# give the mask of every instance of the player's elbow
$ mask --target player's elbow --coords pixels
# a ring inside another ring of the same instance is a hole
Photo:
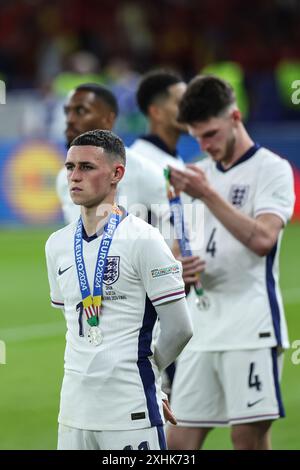
[[[253,247],[253,251],[260,257],[264,257],[268,255],[272,250],[276,242],[271,236],[267,236],[262,238],[261,238],[257,244]]]
[[[181,341],[181,349],[183,349],[193,336],[193,329],[191,321],[190,321],[186,323],[183,328],[181,328],[178,334],[179,337]]]

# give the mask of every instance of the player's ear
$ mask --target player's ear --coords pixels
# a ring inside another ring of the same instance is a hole
[[[234,109],[232,112],[231,116],[234,123],[235,124],[236,124],[240,123],[242,119],[242,115],[239,109]]]
[[[151,104],[148,109],[148,114],[149,118],[155,120],[155,121],[160,120],[162,115],[162,111],[160,107],[155,104]]]
[[[114,173],[112,179],[112,184],[117,184],[123,177],[125,172],[125,168],[123,164],[119,163],[117,163],[114,168]]]
[[[111,130],[113,127],[115,123],[116,118],[116,114],[112,111],[106,114],[105,121],[106,129]]]

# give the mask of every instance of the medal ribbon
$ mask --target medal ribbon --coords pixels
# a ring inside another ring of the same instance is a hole
[[[87,321],[90,326],[98,326],[103,294],[103,281],[109,249],[116,230],[121,220],[122,211],[116,206],[114,206],[108,221],[104,228],[103,236],[101,242],[98,252],[97,260],[95,269],[93,291],[93,297],[91,294],[90,288],[87,276],[85,264],[83,256],[83,246],[82,231],[83,225],[81,217],[79,218],[74,239],[74,252],[78,278],[82,299],[84,311],[86,315]]]
[[[166,180],[167,196],[169,200],[171,215],[174,221],[174,226],[176,237],[178,240],[180,252],[182,257],[192,256],[192,252],[189,239],[188,233],[184,223],[184,219],[183,206],[180,196],[175,194],[171,187],[170,180],[170,171],[167,167],[164,171],[164,175]],[[196,293],[199,297],[204,294],[204,290],[201,283],[199,273],[198,279],[194,287]]]

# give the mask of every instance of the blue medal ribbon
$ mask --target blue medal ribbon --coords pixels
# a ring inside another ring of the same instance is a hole
[[[192,251],[190,245],[189,236],[186,228],[184,222],[184,218],[183,205],[181,199],[179,195],[174,195],[174,191],[171,189],[170,180],[170,170],[165,168],[164,175],[166,180],[167,190],[167,195],[169,200],[171,215],[172,219],[173,218],[176,237],[178,241],[180,252],[182,257],[192,256]],[[199,297],[204,294],[204,290],[201,283],[199,274],[198,280],[194,286],[195,292]]]
[[[79,218],[74,239],[74,252],[78,278],[82,299],[84,309],[88,322],[90,326],[98,326],[103,293],[103,281],[107,260],[108,254],[113,237],[120,222],[122,213],[117,207],[114,207],[107,223],[104,228],[103,236],[99,247],[94,277],[93,296],[91,294],[90,288],[87,276],[85,264],[83,256],[83,246],[82,231],[83,227],[82,218]]]

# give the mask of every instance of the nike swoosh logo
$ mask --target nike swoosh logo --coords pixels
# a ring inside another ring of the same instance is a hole
[[[250,402],[247,403],[247,407],[251,407],[262,401],[264,398],[262,398],[260,399],[255,401],[250,403]]]
[[[62,268],[59,268],[58,273],[59,277],[60,276],[63,274],[73,266],[72,264],[71,266],[70,266],[67,268],[63,270],[60,269]]]

